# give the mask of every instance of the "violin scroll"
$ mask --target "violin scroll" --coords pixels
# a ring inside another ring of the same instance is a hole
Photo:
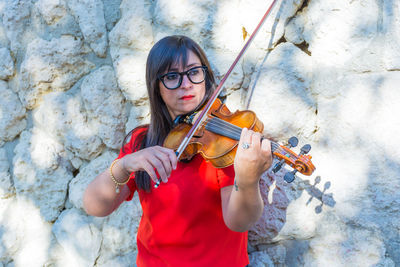
[[[286,182],[290,183],[294,180],[296,172],[299,172],[305,175],[310,175],[315,171],[315,167],[311,161],[312,156],[307,155],[311,149],[311,145],[307,144],[300,149],[300,152],[297,156],[290,148],[297,146],[299,140],[295,137],[291,137],[288,142],[288,146],[281,146],[273,151],[274,156],[281,159],[273,168],[273,172],[275,173],[280,170],[285,163],[289,165],[293,168],[293,171],[289,172],[285,174],[284,178]]]

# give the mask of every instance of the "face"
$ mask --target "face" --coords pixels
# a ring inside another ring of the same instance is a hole
[[[192,111],[200,104],[203,99],[205,95],[205,81],[198,84],[192,83],[187,76],[183,74],[181,86],[176,89],[170,90],[165,87],[161,81],[159,81],[160,94],[167,107],[169,112],[172,119],[175,119],[179,115],[186,114]],[[186,71],[194,67],[202,66],[200,59],[192,51],[188,51],[188,61],[186,66],[181,66],[181,64],[172,65],[168,72],[181,72]]]

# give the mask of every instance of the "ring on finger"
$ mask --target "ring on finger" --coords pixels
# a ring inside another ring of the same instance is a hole
[[[250,144],[246,142],[242,143],[242,148],[244,149],[248,149],[250,146]]]

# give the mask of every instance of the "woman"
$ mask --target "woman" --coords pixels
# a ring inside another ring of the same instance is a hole
[[[87,213],[94,216],[106,216],[113,212],[123,201],[132,199],[134,192],[138,191],[143,213],[137,235],[138,254],[137,266],[244,266],[248,264],[247,247],[247,231],[261,216],[263,209],[263,203],[259,189],[260,175],[270,166],[272,161],[269,141],[261,138],[260,134],[246,129],[242,130],[234,165],[226,168],[217,169],[199,155],[194,156],[189,162],[179,162],[173,150],[161,146],[172,127],[174,120],[180,115],[189,113],[196,109],[209,99],[215,87],[214,76],[203,50],[192,40],[183,36],[170,36],[162,39],[154,45],[149,54],[146,67],[146,79],[151,111],[150,124],[136,128],[130,134],[130,141],[124,145],[116,161],[90,183],[84,194],[84,207]],[[153,188],[160,178],[162,182],[158,189]]]

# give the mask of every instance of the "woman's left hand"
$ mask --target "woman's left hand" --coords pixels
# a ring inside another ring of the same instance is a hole
[[[272,165],[271,145],[269,139],[263,139],[261,143],[261,134],[257,132],[243,128],[237,150],[234,163],[235,172],[236,180],[236,184],[241,187],[253,186],[258,183],[263,172],[264,172]]]

